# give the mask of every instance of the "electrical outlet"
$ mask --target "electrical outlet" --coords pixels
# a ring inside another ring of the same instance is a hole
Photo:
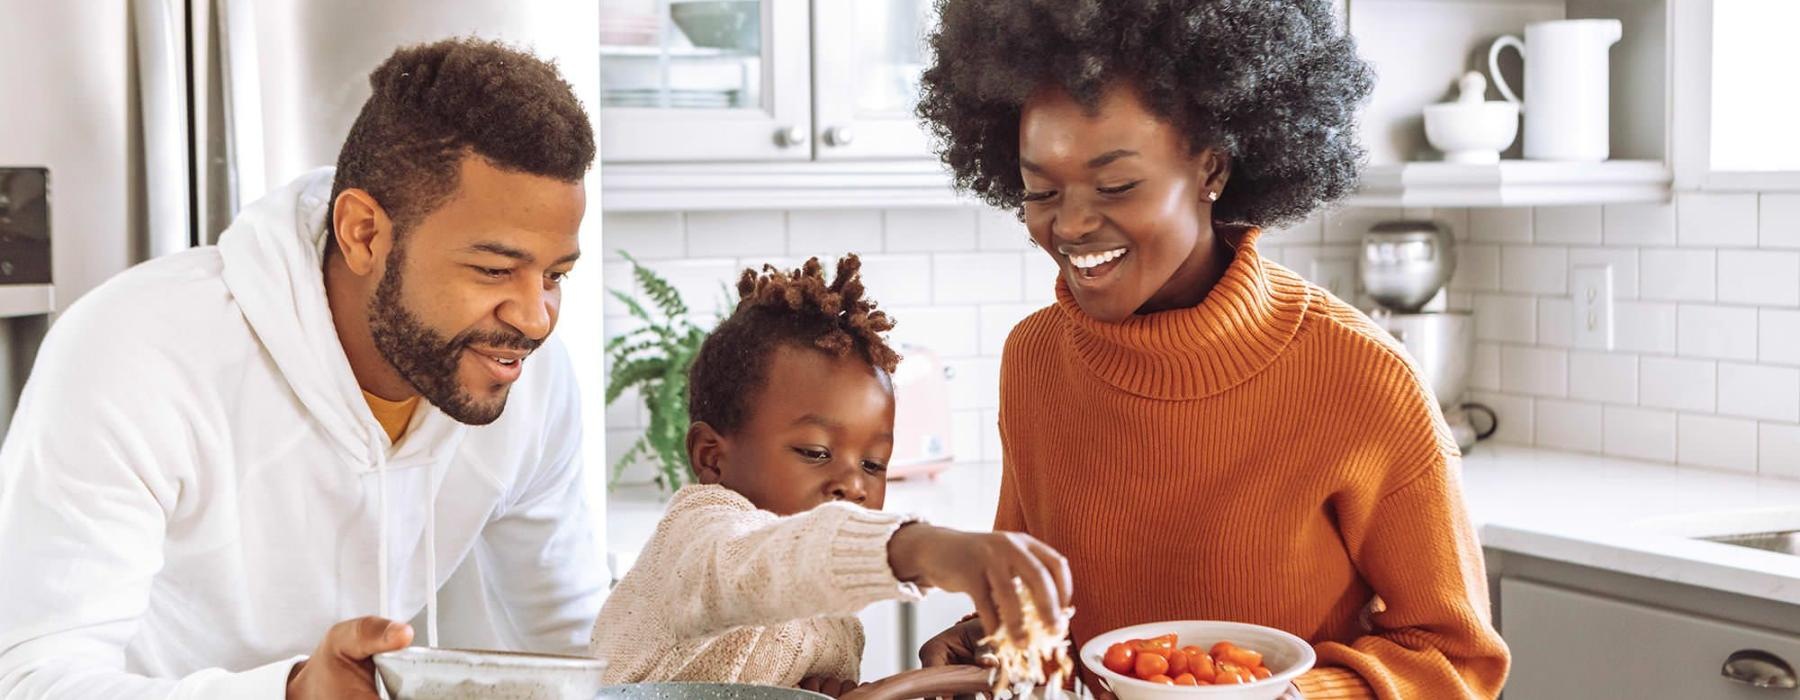
[[[1571,292],[1573,299],[1573,345],[1579,348],[1611,350],[1614,345],[1612,270],[1611,265],[1577,265],[1571,271]]]
[[[1355,276],[1356,272],[1356,260],[1347,258],[1321,258],[1312,261],[1309,277],[1314,284],[1324,288],[1339,299],[1352,304],[1356,302]]]

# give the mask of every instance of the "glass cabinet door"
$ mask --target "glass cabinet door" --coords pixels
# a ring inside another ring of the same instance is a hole
[[[600,0],[602,156],[610,162],[720,160],[803,160],[811,157],[808,0]]]
[[[816,153],[819,159],[915,158],[930,157],[926,136],[913,113],[919,94],[920,77],[931,57],[924,40],[936,22],[932,0],[813,0]]]

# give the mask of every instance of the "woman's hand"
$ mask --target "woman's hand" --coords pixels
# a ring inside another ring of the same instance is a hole
[[[799,685],[800,689],[819,693],[834,698],[839,698],[849,691],[859,687],[859,683],[855,681],[829,678],[809,677],[802,680]]]
[[[972,533],[913,523],[901,527],[889,541],[889,562],[898,579],[970,595],[986,635],[1004,625],[1014,639],[1027,639],[1021,596],[1012,581],[1021,580],[1043,623],[1054,629],[1065,629],[1072,593],[1071,573],[1064,557],[1045,544],[1025,534],[1008,532]]]

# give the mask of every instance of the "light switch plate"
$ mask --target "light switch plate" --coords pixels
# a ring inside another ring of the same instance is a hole
[[[1348,258],[1320,258],[1312,261],[1309,277],[1314,284],[1324,288],[1339,299],[1354,304],[1356,300],[1356,287],[1355,282],[1356,260]]]
[[[1613,298],[1612,283],[1613,273],[1611,265],[1578,265],[1573,267],[1570,278],[1572,303],[1573,345],[1578,348],[1610,350],[1614,347]]]

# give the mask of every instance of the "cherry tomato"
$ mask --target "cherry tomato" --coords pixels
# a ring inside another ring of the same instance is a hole
[[[1180,650],[1174,650],[1168,656],[1168,674],[1174,676],[1178,676],[1187,672],[1190,666],[1190,658],[1188,654]]]
[[[1176,635],[1164,635],[1164,636],[1148,639],[1137,640],[1135,645],[1139,653],[1155,653],[1167,657],[1175,650]]]
[[[1150,680],[1152,676],[1165,674],[1170,668],[1166,657],[1152,652],[1139,651],[1136,656],[1134,668],[1135,674],[1139,679]]]
[[[1166,675],[1158,674],[1144,679],[1145,680],[1154,683],[1169,685],[1175,685],[1174,680]]]
[[[1262,664],[1262,653],[1240,647],[1233,646],[1224,653],[1223,659],[1231,662],[1235,665],[1247,669],[1251,669]]]
[[[1210,649],[1210,654],[1219,660],[1229,660],[1226,656],[1229,650],[1236,648],[1234,644],[1229,641],[1221,640],[1213,645]]]
[[[1220,663],[1215,677],[1214,682],[1221,685],[1240,684],[1245,682],[1238,668],[1228,663]]]
[[[1182,673],[1174,678],[1173,684],[1183,686],[1194,686],[1198,685],[1198,681],[1194,675],[1190,673]]]
[[[1104,667],[1116,673],[1125,674],[1131,674],[1135,665],[1136,651],[1130,644],[1121,642],[1111,645],[1107,650],[1103,659]]]
[[[1264,666],[1258,666],[1251,670],[1253,675],[1257,680],[1262,680],[1267,679],[1272,676],[1272,672]]]
[[[1214,659],[1202,650],[1198,653],[1189,655],[1189,672],[1196,676],[1198,680],[1212,682],[1217,673]]]

